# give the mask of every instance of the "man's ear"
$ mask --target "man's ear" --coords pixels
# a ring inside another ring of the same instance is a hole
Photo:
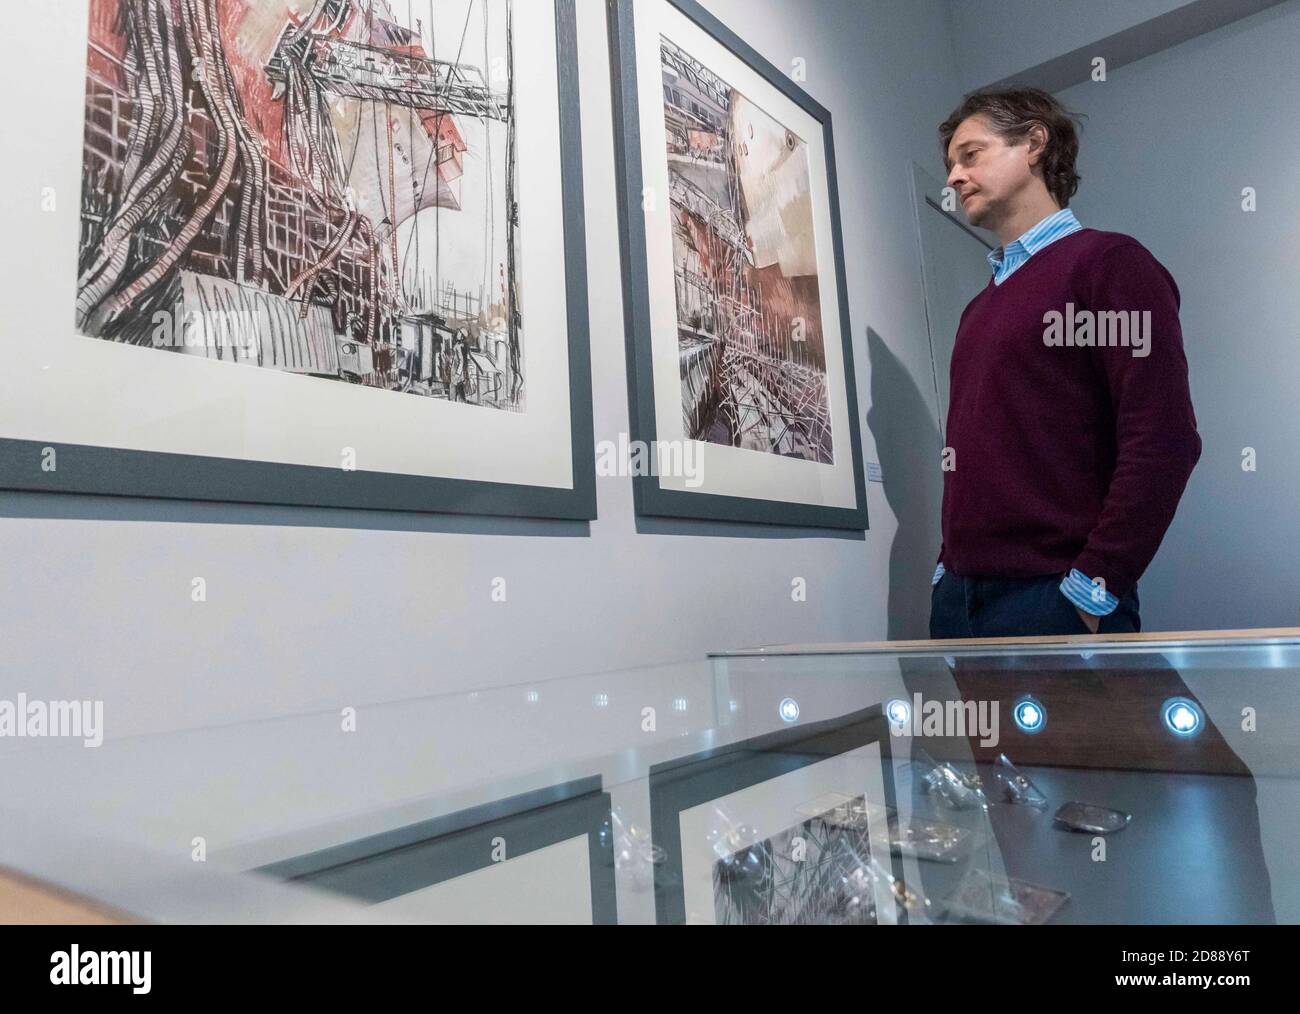
[[[1030,128],[1026,136],[1028,143],[1028,163],[1030,167],[1034,167],[1040,162],[1048,144],[1049,136],[1047,128],[1043,124],[1035,122]]]

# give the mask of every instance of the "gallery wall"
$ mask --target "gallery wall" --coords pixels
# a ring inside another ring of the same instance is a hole
[[[108,737],[257,720],[702,657],[709,651],[764,643],[924,636],[938,531],[938,439],[910,181],[912,159],[937,164],[934,130],[958,95],[943,4],[710,0],[707,6],[778,67],[806,71],[804,87],[834,115],[849,296],[865,460],[882,465],[883,482],[868,482],[871,529],[865,536],[711,523],[637,521],[629,478],[598,479],[599,519],[589,525],[0,492],[0,679],[9,698],[21,690],[47,698],[103,699]],[[603,2],[578,0],[595,437],[615,442],[628,425],[606,23]],[[207,601],[191,600],[194,578],[204,578]],[[806,602],[791,596],[795,578],[807,580]],[[506,601],[492,601],[496,578],[505,578]]]
[[[959,84],[966,91],[1012,77],[1026,68],[1043,64],[1063,54],[1094,43],[1184,7],[1207,5],[1205,0],[1124,0],[1118,3],[1100,3],[1095,0],[1055,0],[1050,4],[1037,0],[997,0],[996,4],[979,0],[950,0],[946,6]],[[1221,5],[1218,0],[1209,0],[1210,4]]]

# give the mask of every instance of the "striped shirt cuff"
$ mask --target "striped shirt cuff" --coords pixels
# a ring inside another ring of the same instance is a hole
[[[932,587],[938,584],[945,572],[944,564],[939,563],[934,573],[932,580]]]
[[[1061,593],[1079,609],[1096,616],[1106,616],[1117,608],[1120,600],[1102,586],[1093,584],[1095,583],[1076,569],[1072,569],[1062,582],[1060,588]]]

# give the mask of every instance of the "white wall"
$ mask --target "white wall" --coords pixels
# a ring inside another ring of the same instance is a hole
[[[1192,0],[948,0],[947,12],[960,84],[964,91],[987,85],[1187,5]]]
[[[708,5],[779,67],[806,58],[809,91],[834,113],[860,407],[886,435],[877,450],[870,430],[864,433],[866,461],[885,461],[887,486],[868,485],[872,529],[865,539],[812,532],[682,523],[638,534],[629,479],[599,479],[599,520],[590,526],[229,505],[0,493],[0,697],[103,698],[109,737],[258,719],[703,656],[708,651],[776,641],[848,640],[924,634],[939,506],[914,470],[929,468],[938,447],[924,392],[932,392],[908,169],[911,158],[937,159],[934,128],[957,99],[956,79],[940,55],[950,50],[939,2],[713,0]],[[578,0],[596,440],[615,439],[628,422],[604,3]],[[490,602],[491,580],[507,578],[508,603]],[[808,602],[791,602],[791,579],[808,579]],[[207,603],[190,601],[191,580],[206,579]]]

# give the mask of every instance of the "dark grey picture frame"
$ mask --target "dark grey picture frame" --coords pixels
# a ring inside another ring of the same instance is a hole
[[[395,830],[260,867],[252,872],[378,904],[494,865],[494,839],[504,839],[508,860],[587,834],[593,925],[617,924],[616,881],[610,829],[611,797],[603,790],[600,776],[592,776],[479,806]]]
[[[833,719],[784,729],[708,751],[652,766],[648,775],[652,837],[665,850],[665,861],[655,867],[655,907],[657,924],[681,924],[686,920],[680,816],[683,811],[873,743],[880,743],[884,805],[896,807],[896,790],[893,775],[891,737],[881,704]],[[891,874],[901,881],[905,877],[900,857],[889,856]],[[900,923],[906,923],[906,912],[898,911]]]
[[[846,399],[856,504],[851,508],[662,489],[656,475],[637,475],[633,482],[636,513],[646,515],[862,530],[869,528],[840,215],[830,112],[694,0],[663,0],[678,9],[820,123],[823,129],[843,354]],[[620,234],[621,238],[631,437],[649,446],[656,438],[656,428],[645,223],[640,209],[643,184],[633,7],[638,0],[608,0]]]
[[[0,437],[0,489],[171,499],[576,520],[593,520],[597,517],[583,186],[575,0],[555,0],[561,165],[568,340],[572,489],[324,467]],[[57,470],[46,471],[41,466],[48,447],[57,452]]]

